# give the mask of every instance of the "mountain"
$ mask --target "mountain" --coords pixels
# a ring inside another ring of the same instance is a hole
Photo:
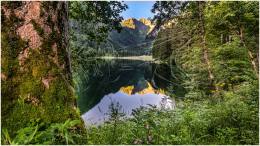
[[[149,26],[149,30],[147,34],[148,34],[154,29],[155,25],[153,25],[151,21],[147,19],[143,18],[142,17],[139,21],[146,25],[147,26]]]
[[[142,18],[138,20],[134,18],[129,18],[131,19],[124,20],[121,24],[123,28],[122,29],[120,33],[119,33],[115,30],[111,31],[109,34],[108,39],[109,43],[113,46],[114,50],[118,50],[116,51],[121,55],[125,56],[140,55],[149,55],[151,51],[151,45],[152,39],[147,39],[147,34],[152,30],[154,26],[151,22],[151,21],[144,18]]]
[[[153,26],[147,35],[147,39],[155,39],[155,37],[157,37],[159,31],[162,30],[170,28],[172,28],[176,23],[177,22],[176,19],[172,19],[166,22],[161,26],[156,25],[158,26],[153,25]]]

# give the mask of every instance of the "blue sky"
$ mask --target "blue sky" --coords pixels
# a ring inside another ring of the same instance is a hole
[[[139,19],[142,18],[146,18],[151,17],[152,19],[153,15],[153,12],[152,14],[151,9],[153,5],[156,2],[154,1],[125,1],[124,4],[125,2],[128,6],[128,9],[122,13],[122,14],[124,18],[124,19],[133,18]]]

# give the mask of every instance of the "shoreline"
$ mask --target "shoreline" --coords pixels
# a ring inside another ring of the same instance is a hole
[[[151,57],[153,56],[148,56],[145,55],[141,56],[130,56],[122,57],[112,56],[108,56],[96,57],[94,58],[108,59],[121,59],[132,60],[136,60],[151,61],[156,61]]]

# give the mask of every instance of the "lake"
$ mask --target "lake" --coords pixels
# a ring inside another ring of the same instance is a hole
[[[127,117],[131,117],[132,110],[144,106],[153,105],[160,108],[174,109],[175,103],[174,98],[168,96],[168,92],[174,92],[178,95],[182,94],[183,89],[178,83],[173,74],[176,69],[172,69],[166,64],[158,64],[151,61],[128,59],[95,59],[91,60],[87,60],[84,65],[80,66],[77,72],[77,92],[79,97],[77,101],[83,119],[86,125],[99,125],[105,122],[109,117],[108,113],[110,112],[112,106],[117,106]]]

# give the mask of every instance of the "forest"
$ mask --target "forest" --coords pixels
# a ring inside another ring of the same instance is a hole
[[[122,14],[132,7],[126,2],[116,1],[1,1],[1,144],[8,145],[35,145],[43,144],[70,145],[74,144],[83,145],[125,145],[129,144],[140,145],[259,145],[259,1],[153,1],[152,6],[149,11],[153,14],[151,18],[133,18],[125,19]]]

